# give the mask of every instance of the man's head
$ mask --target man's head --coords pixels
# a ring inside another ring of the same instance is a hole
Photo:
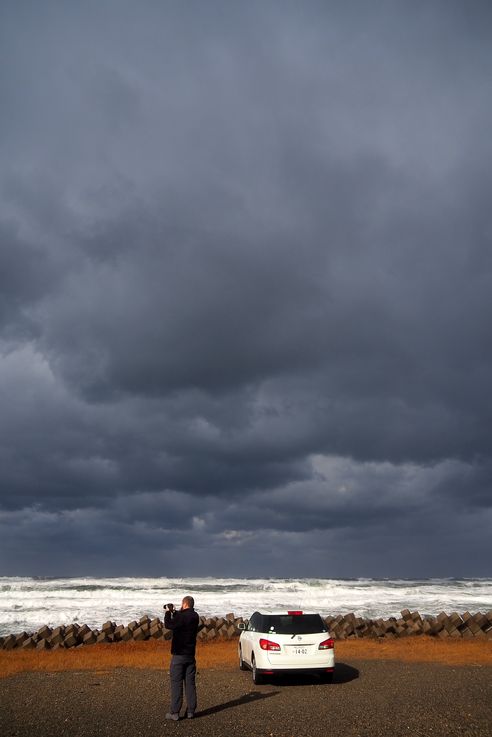
[[[182,609],[189,609],[187,608],[193,609],[194,607],[194,600],[192,596],[185,596],[182,601]]]

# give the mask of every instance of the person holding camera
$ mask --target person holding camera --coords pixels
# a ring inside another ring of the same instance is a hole
[[[194,600],[192,596],[184,596],[180,610],[176,611],[173,604],[165,605],[165,617],[164,624],[166,628],[172,631],[170,676],[171,690],[171,701],[170,712],[166,713],[166,719],[178,721],[183,701],[183,684],[185,689],[187,709],[187,718],[194,718],[197,702],[195,676],[196,678],[196,663],[195,656],[196,640],[199,629],[199,618],[194,609]]]

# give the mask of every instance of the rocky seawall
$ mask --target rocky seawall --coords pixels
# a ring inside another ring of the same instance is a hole
[[[466,612],[462,614],[443,612],[436,616],[422,616],[416,611],[403,610],[400,617],[372,619],[361,618],[352,613],[324,618],[332,637],[337,640],[364,638],[386,639],[425,635],[440,638],[475,638],[492,639],[492,609],[484,614],[480,612],[473,614]],[[125,625],[107,621],[99,629],[73,623],[52,628],[45,626],[33,633],[23,632],[0,637],[0,648],[5,650],[18,649],[32,649],[45,650],[81,647],[98,643],[110,643],[152,640],[170,640],[173,633],[164,627],[163,621],[144,615],[138,620]],[[235,639],[240,633],[239,624],[249,621],[230,613],[222,617],[199,618],[203,626],[198,635],[199,641],[213,641],[219,639]]]

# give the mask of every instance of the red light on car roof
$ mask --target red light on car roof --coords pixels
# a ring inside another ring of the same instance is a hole
[[[288,616],[289,615],[298,616],[303,614],[303,611],[297,610],[287,611]]]

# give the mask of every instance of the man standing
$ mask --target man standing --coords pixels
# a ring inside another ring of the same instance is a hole
[[[178,721],[183,701],[183,682],[185,687],[188,719],[194,717],[197,702],[195,678],[196,674],[196,662],[195,657],[196,639],[199,628],[199,618],[194,609],[194,599],[190,596],[185,596],[182,601],[181,609],[177,612],[172,604],[167,605],[164,624],[166,628],[173,631],[171,650],[172,656],[170,668],[171,694],[171,709],[166,715],[166,719]]]

